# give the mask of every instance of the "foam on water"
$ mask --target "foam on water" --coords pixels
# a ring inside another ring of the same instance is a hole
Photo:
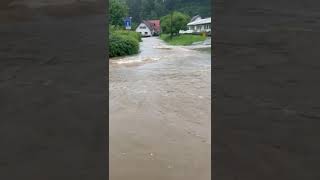
[[[141,58],[137,57],[132,57],[134,58],[125,58],[111,61],[113,62],[111,63],[120,64],[125,64],[140,63],[151,61],[156,61],[160,60],[160,58],[152,57],[141,57],[143,58],[139,57]]]

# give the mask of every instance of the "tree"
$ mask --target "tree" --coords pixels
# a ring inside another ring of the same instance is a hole
[[[135,23],[140,23],[142,19],[141,18],[141,10],[142,4],[141,0],[126,0],[126,4],[128,5],[129,9],[129,14],[132,18],[132,21]]]
[[[164,33],[177,34],[179,33],[179,30],[185,30],[187,27],[188,22],[190,21],[190,17],[188,15],[175,11],[171,14],[171,13],[161,18],[161,24],[162,32]]]
[[[173,28],[173,16],[174,10],[181,0],[163,0],[164,4],[166,8],[170,13],[170,38],[172,39],[174,31]]]
[[[160,17],[165,15],[167,12],[166,13],[166,8],[163,0],[154,0],[154,10],[156,11],[157,17],[157,18],[161,18]]]
[[[109,21],[111,25],[118,26],[123,26],[123,20],[128,14],[128,6],[123,2],[119,0],[109,0]]]
[[[139,23],[143,20],[154,19],[158,19],[161,17],[174,11],[178,11],[189,15],[190,16],[200,15],[202,17],[207,17],[211,15],[211,0],[156,0],[117,0],[120,1],[125,1],[129,8],[129,14],[132,18],[132,22]]]

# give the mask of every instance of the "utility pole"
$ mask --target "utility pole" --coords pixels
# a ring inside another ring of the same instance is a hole
[[[174,11],[173,7],[174,3],[173,0],[169,0],[167,3],[166,0],[163,0],[163,3],[165,3],[166,7],[170,12],[170,39],[174,38],[173,37],[173,15]]]
[[[173,11],[171,11],[171,20],[170,31],[171,35],[170,33],[170,39],[174,38],[173,37],[173,33],[172,29],[173,25]]]

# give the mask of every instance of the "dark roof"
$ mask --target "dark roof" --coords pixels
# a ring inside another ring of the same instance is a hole
[[[160,32],[160,20],[148,20],[148,21],[154,29],[155,32]]]
[[[144,23],[150,30],[154,30],[153,29],[151,25],[148,21],[143,20],[142,23]]]
[[[143,20],[142,23],[144,23],[150,30],[154,30],[156,32],[160,32],[160,20]]]

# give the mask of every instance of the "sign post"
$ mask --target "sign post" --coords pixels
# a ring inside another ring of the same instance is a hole
[[[127,30],[131,30],[131,26],[132,22],[131,19],[132,21],[132,17],[126,17],[124,21],[125,29]]]

